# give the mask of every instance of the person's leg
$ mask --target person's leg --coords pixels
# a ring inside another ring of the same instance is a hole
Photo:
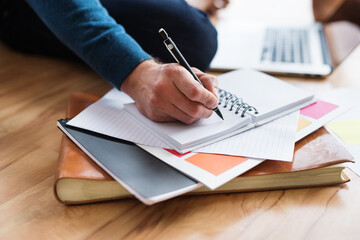
[[[216,31],[210,22],[206,14],[196,9],[191,7],[183,0],[169,0],[165,1],[151,0],[101,0],[104,7],[108,9],[110,15],[120,24],[124,26],[126,30],[149,54],[163,62],[174,62],[174,60],[163,44],[158,32],[161,27],[165,29],[177,44],[180,50],[191,65],[203,70],[207,69],[217,49],[217,36]],[[75,58],[75,55],[54,36],[37,16],[31,8],[22,0],[12,0],[8,2],[9,14],[4,20],[2,28],[2,40],[11,47],[17,50],[29,53],[45,54],[55,56]]]
[[[164,28],[177,45],[180,50],[191,66],[195,66],[203,71],[207,69],[217,50],[217,33],[210,21],[207,14],[196,9],[190,6],[183,0],[168,0],[164,1],[154,0],[101,0],[102,4],[107,8],[111,16],[118,22],[123,25],[128,33],[151,55],[163,62],[174,62],[174,60],[164,45],[161,37],[158,32],[159,28]]]

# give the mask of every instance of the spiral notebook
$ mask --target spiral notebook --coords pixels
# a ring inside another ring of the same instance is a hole
[[[188,125],[180,123],[159,123],[151,121],[139,112],[136,107],[135,103],[124,104],[124,110],[132,116],[137,122],[154,135],[180,153],[184,153],[209,144],[226,138],[264,124],[304,107],[314,102],[314,94],[305,90],[296,87],[285,82],[263,73],[249,69],[243,69],[230,72],[219,76],[219,107],[224,117],[222,121],[215,113],[209,118],[200,120],[192,124]]]

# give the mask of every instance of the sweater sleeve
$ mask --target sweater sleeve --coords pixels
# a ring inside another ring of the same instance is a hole
[[[127,34],[122,26],[118,24],[108,13],[98,0],[25,0],[29,4],[48,27],[65,45],[73,51],[84,61],[110,83],[117,88],[120,88],[121,84],[137,65],[143,61],[151,58],[139,45],[132,37]]]

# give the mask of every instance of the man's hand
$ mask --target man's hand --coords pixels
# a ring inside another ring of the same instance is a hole
[[[128,94],[128,95],[135,100],[138,110],[153,121],[166,122],[180,121],[189,124],[201,118],[205,118],[210,117],[214,109],[218,104],[218,98],[217,94],[218,86],[218,82],[216,77],[202,72],[197,69],[193,69],[195,73],[203,83],[204,87],[199,84],[186,69],[178,64],[162,64],[158,63],[153,60],[147,60],[138,65],[130,75],[125,80],[121,86],[121,90]]]

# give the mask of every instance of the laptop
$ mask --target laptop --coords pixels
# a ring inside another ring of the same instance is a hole
[[[248,67],[272,74],[304,76],[309,77],[324,77],[330,74],[333,70],[331,58],[324,34],[322,24],[318,23],[313,23],[306,25],[278,25],[267,25],[263,23],[241,23],[233,20],[231,21],[220,21],[217,26],[218,34],[218,50],[210,66],[211,70],[217,70],[224,71]]]

